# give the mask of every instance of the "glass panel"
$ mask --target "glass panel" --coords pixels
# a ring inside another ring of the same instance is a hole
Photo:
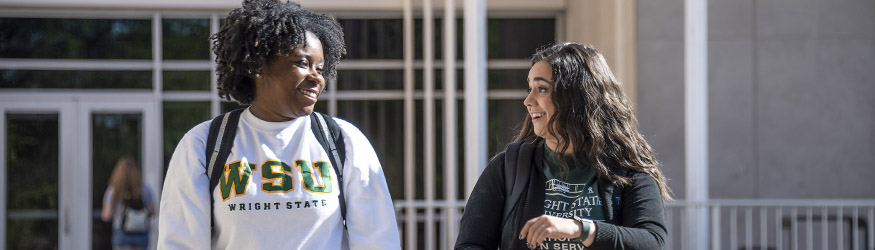
[[[435,100],[434,107],[435,112],[434,119],[435,141],[434,145],[435,153],[435,159],[434,164],[435,170],[434,174],[435,178],[434,182],[435,190],[435,199],[443,199],[445,196],[443,190],[445,183],[444,174],[445,170],[443,147],[445,138],[443,129],[444,117],[444,109],[443,100]],[[424,126],[423,131],[424,133]]]
[[[166,174],[167,167],[177,145],[186,132],[198,124],[211,118],[209,102],[163,102],[163,137],[164,173]]]
[[[319,112],[324,114],[328,114],[328,98],[326,97],[320,98],[321,101],[317,102],[315,106],[314,105],[314,110],[315,112]]]
[[[457,178],[457,192],[456,197],[463,200],[466,194],[465,183],[465,161],[466,149],[465,144],[464,101],[458,99],[456,105],[457,109],[456,113],[457,117],[456,123],[457,143],[456,154],[458,159],[456,163],[457,169],[456,168]],[[442,126],[438,126],[442,131]],[[492,158],[491,154],[488,158]]]
[[[163,90],[168,91],[202,90],[209,90],[210,86],[210,71],[163,71]]]
[[[391,195],[393,199],[402,199],[404,195],[404,176],[403,111],[403,101],[338,101],[338,117],[350,122],[360,129],[372,144],[379,158],[386,177]]]
[[[119,158],[126,156],[132,157],[138,162],[138,166],[142,166],[141,160],[143,123],[141,114],[91,114],[92,130],[92,203],[93,212],[92,243],[93,249],[112,249],[111,243],[112,227],[111,222],[104,222],[100,216],[105,192],[112,172]]]
[[[518,134],[519,130],[522,126],[522,122],[526,113],[526,109],[522,100],[488,100],[488,129],[489,133],[488,140],[488,152],[490,157],[495,155],[499,152],[504,149],[507,144]]]
[[[530,58],[536,49],[554,43],[556,38],[555,18],[515,19],[493,19],[488,20],[488,33],[487,38],[488,58],[515,59],[521,59]],[[401,19],[342,19],[338,20],[344,28],[347,51],[346,59],[403,59],[403,23]],[[434,18],[434,33],[435,59],[441,59],[443,55],[442,49],[443,35],[443,23],[441,18]],[[422,59],[423,42],[422,19],[415,19],[414,24],[414,47],[415,58]],[[457,19],[456,37],[457,39],[456,52],[458,59],[462,59],[464,54],[463,43],[463,24],[461,19]]]
[[[415,156],[415,162],[414,160],[415,168],[415,199],[420,200],[425,199],[424,193],[425,187],[424,168],[424,112],[423,99],[414,100],[415,130],[414,148]],[[404,129],[403,125],[399,130],[403,140]],[[402,161],[405,157],[403,151],[399,151]],[[403,112],[403,105],[400,110]],[[403,167],[403,160],[401,165]]]
[[[540,18],[538,19],[488,19],[488,47],[488,58],[517,59],[530,58],[536,49],[556,42],[555,18]],[[353,59],[372,58],[386,58],[401,59],[403,55],[403,22],[399,19],[349,19],[341,21],[345,29],[349,55],[345,58]],[[434,33],[435,59],[441,59],[443,55],[443,27],[442,18],[434,18]],[[423,28],[422,19],[414,19],[414,47],[415,58],[419,59],[423,58]],[[462,59],[464,55],[463,45],[464,37],[464,29],[462,19],[456,19],[457,59]],[[370,56],[364,54],[380,51]],[[383,25],[390,22],[392,25]],[[377,45],[387,45],[382,47]]]
[[[208,19],[164,19],[162,22],[162,34],[163,38],[162,43],[163,49],[162,53],[165,60],[184,59],[209,59],[210,55],[210,46],[209,39],[210,31]]]
[[[343,28],[347,49],[346,59],[403,59],[403,23],[401,19],[341,19],[338,20]]]
[[[444,151],[444,145],[446,142],[444,131],[444,100],[435,100],[435,188],[436,190],[435,199],[445,199],[445,192],[442,190],[445,185],[444,170],[445,166]],[[456,100],[456,117],[454,121],[456,122],[456,156],[457,176],[450,178],[456,178],[457,188],[464,190],[464,179],[460,176],[464,171],[464,134],[463,130],[464,126],[463,120],[464,114],[464,110],[462,107],[462,101]],[[424,127],[418,127],[417,133],[422,134]],[[456,196],[459,198],[465,196]],[[420,145],[417,150],[421,149]],[[419,126],[423,124],[416,124]]]
[[[248,105],[242,105],[236,102],[230,101],[222,101],[220,105],[220,112],[223,113],[227,112],[246,107],[248,107]]]
[[[0,18],[0,57],[7,58],[50,58],[73,59],[151,59],[151,20],[109,19],[65,19],[43,18]]]
[[[443,18],[434,18],[434,38],[433,42],[434,46],[434,59],[443,59]],[[416,59],[423,59],[423,24],[422,19],[415,19],[414,24],[414,28],[415,32],[414,37],[414,53]],[[464,52],[463,48],[464,40],[464,24],[462,19],[456,19],[456,54],[457,60],[464,58]]]
[[[44,70],[0,70],[0,88],[50,88],[73,89],[152,89],[152,71],[66,71]]]
[[[443,190],[445,184],[444,171],[444,145],[445,141],[444,128],[444,107],[443,100],[435,100],[435,186],[436,192],[435,199],[444,199],[445,197]],[[464,102],[460,100],[456,100],[456,116],[455,120],[456,124],[456,172],[457,198],[463,198],[465,194],[464,169],[465,146],[464,121]],[[424,168],[418,166],[416,176],[417,190],[417,199],[424,199]],[[417,112],[416,125],[416,140],[420,142],[424,141],[423,112]],[[417,165],[424,166],[424,149],[421,143],[417,143],[416,149]],[[423,110],[422,101],[416,101],[416,110]],[[403,161],[403,151],[399,154]],[[399,181],[403,186],[403,176]],[[487,157],[491,158],[495,154],[491,154]],[[397,197],[404,197],[402,193]]]
[[[7,122],[7,137],[6,146],[7,162],[5,162],[7,177],[5,185],[7,189],[6,240],[6,249],[58,249],[58,219],[59,197],[58,181],[59,161],[59,116],[55,114],[9,114],[5,117]],[[13,171],[17,169],[27,171]]]
[[[442,91],[443,87],[443,79],[444,75],[443,73],[443,69],[434,69],[434,87],[435,91]],[[417,90],[423,90],[424,79],[423,74],[424,71],[420,69],[416,69],[414,72],[414,82],[415,80],[414,88]],[[462,69],[456,69],[456,90],[463,90],[464,84],[464,73]]]
[[[521,90],[519,91],[524,92],[528,89],[527,80],[529,69],[516,69],[514,70],[488,70],[488,83],[489,81],[488,89],[502,89]]]
[[[337,79],[338,85],[338,90],[376,90],[399,89],[403,89],[403,70],[339,70]]]
[[[489,19],[487,24],[488,30],[487,40],[488,58],[515,59],[529,59],[536,49],[555,43],[556,38],[555,27],[555,19],[551,18],[545,18],[543,19]]]

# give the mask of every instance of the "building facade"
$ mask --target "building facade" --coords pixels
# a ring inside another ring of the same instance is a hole
[[[449,249],[453,243],[467,194],[486,162],[511,139],[526,111],[522,105],[530,55],[538,48],[561,40],[593,44],[602,51],[634,103],[643,133],[656,152],[679,202],[667,204],[670,236],[666,249],[692,249],[684,215],[692,208],[707,208],[711,222],[705,233],[711,249],[875,249],[875,195],[875,171],[875,2],[869,0],[805,1],[707,0],[707,126],[707,203],[686,202],[689,189],[685,157],[684,0],[456,0],[300,0],[301,5],[336,17],[344,28],[348,53],[315,109],[353,122],[370,139],[380,159],[393,197],[404,249]],[[181,136],[194,125],[241,105],[218,98],[209,35],[217,31],[228,11],[241,5],[237,0],[206,1],[0,0],[0,184],[0,249],[109,249],[110,226],[99,219],[99,210],[110,173],[118,157],[130,154],[142,165],[145,183],[159,196],[168,160]]]
[[[0,196],[0,243],[8,249],[109,249],[110,225],[99,219],[102,197],[116,159],[128,154],[141,164],[144,181],[155,194],[160,194],[167,163],[179,139],[190,127],[241,105],[218,98],[209,35],[217,31],[228,11],[240,5],[239,1],[63,1],[0,1],[0,129],[3,133],[0,157],[4,163]],[[398,212],[399,223],[406,249],[447,249],[452,243],[465,196],[488,159],[509,142],[526,111],[522,104],[530,55],[538,48],[574,36],[600,32],[619,32],[591,25],[578,25],[573,22],[591,9],[561,0],[537,1],[452,1],[455,11],[445,12],[446,1],[298,1],[305,7],[337,17],[344,29],[349,51],[339,67],[337,82],[331,82],[316,109],[355,123],[372,142],[381,160]],[[481,109],[477,130],[486,133],[466,134],[466,116],[472,114],[466,105]],[[465,33],[466,19],[482,22],[481,35]],[[635,6],[623,1],[626,5],[602,3],[601,10],[620,8],[629,12]],[[486,59],[472,69],[465,56],[479,55]],[[466,51],[465,46],[483,42],[480,50]],[[625,34],[633,34],[627,19],[614,18],[626,22]],[[466,14],[465,10],[479,8],[482,13]],[[450,54],[445,52],[447,41],[453,41]],[[466,89],[483,89],[472,96]],[[476,74],[481,78],[469,78],[465,71]],[[597,41],[613,45],[611,38]],[[482,83],[465,79],[489,79]],[[453,22],[443,22],[450,13]],[[633,60],[625,60],[625,65],[634,65]],[[618,46],[605,52],[620,51]]]

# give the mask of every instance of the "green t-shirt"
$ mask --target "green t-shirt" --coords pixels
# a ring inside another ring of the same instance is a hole
[[[598,185],[596,175],[592,168],[575,163],[573,157],[559,155],[553,152],[545,145],[544,173],[546,181],[545,188],[544,214],[564,218],[574,219],[575,217],[589,219],[595,221],[604,221],[605,217],[603,212],[601,199],[598,194]],[[580,239],[551,239],[547,238],[537,249],[562,249],[585,249]],[[563,160],[569,168],[564,175],[561,170],[561,164]]]

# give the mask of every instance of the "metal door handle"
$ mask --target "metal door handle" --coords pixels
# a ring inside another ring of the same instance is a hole
[[[68,208],[66,208],[64,209],[63,218],[63,227],[64,235],[69,235],[69,217]]]

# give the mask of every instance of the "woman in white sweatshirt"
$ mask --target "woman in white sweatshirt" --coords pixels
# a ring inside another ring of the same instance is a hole
[[[212,188],[207,173],[205,152],[210,122],[201,123],[190,130],[179,143],[172,157],[165,180],[160,207],[158,248],[166,249],[400,249],[400,242],[391,199],[379,161],[369,141],[355,126],[345,121],[335,118],[343,137],[345,156],[342,172],[343,197],[339,193],[341,187],[329,157],[311,130],[311,114],[319,96],[324,90],[327,78],[336,77],[336,64],[345,51],[341,27],[336,20],[325,15],[302,9],[298,4],[273,0],[246,0],[242,7],[231,11],[220,31],[211,38],[216,56],[219,94],[225,98],[249,105],[240,115],[232,147],[217,185]],[[346,230],[341,218],[340,199],[346,199]]]

